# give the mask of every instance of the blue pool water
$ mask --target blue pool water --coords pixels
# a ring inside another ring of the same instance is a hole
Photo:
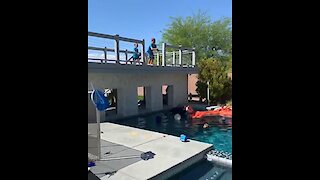
[[[204,160],[204,161],[199,162],[191,166],[179,173],[169,178],[168,180],[231,180],[232,178],[232,169],[219,166],[215,165],[212,163]]]
[[[188,138],[202,142],[213,144],[214,149],[221,151],[232,153],[232,129],[224,127],[218,127],[213,124],[211,120],[191,120],[186,117],[182,116],[180,120],[175,120],[174,116],[175,115],[168,111],[168,112],[155,113],[155,114],[144,116],[135,117],[127,119],[111,121],[115,123],[139,128],[158,132],[172,135],[179,136],[184,133]],[[203,124],[207,122],[209,124],[209,128],[204,129]],[[219,116],[214,118],[220,118]]]

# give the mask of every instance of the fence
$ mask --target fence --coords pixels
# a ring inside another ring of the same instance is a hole
[[[124,49],[120,49],[120,41],[140,44],[141,49],[140,50],[141,54],[140,61],[135,65],[146,65],[147,57],[145,53],[145,39],[139,40],[130,38],[122,37],[118,35],[110,35],[92,32],[88,32],[88,38],[91,37],[106,39],[113,40],[114,44],[113,48],[92,46],[88,46],[88,50],[102,52],[104,56],[100,57],[88,57],[88,62],[94,62],[103,64],[110,63],[124,64],[128,64],[128,62],[132,63],[131,57],[135,52]],[[195,48],[188,48],[180,46],[176,46],[170,45],[166,43],[162,43],[162,47],[155,53],[155,58],[154,65],[159,66],[185,67],[195,67]],[[114,52],[114,58],[108,58],[108,54]],[[122,59],[120,54],[124,54],[124,59]],[[172,51],[168,51],[169,48]]]

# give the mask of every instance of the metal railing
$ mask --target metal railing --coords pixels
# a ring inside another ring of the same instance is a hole
[[[114,40],[114,48],[88,46],[88,50],[100,51],[103,52],[103,58],[92,58],[88,57],[88,60],[93,60],[103,64],[107,63],[111,63],[124,64],[120,62],[124,62],[126,64],[130,61],[129,54],[133,54],[136,52],[126,50],[120,50],[119,43],[121,41],[141,44],[141,48],[140,50],[141,54],[140,58],[140,62],[138,62],[138,65],[147,65],[146,61],[145,46],[145,39],[139,40],[130,38],[122,37],[118,35],[111,35],[92,32],[88,32],[88,37],[93,37]],[[159,66],[187,67],[195,67],[195,48],[186,48],[186,47],[170,45],[166,43],[162,43],[162,47],[155,53],[155,61],[154,65]],[[108,59],[107,56],[108,52],[115,52],[115,59]],[[120,59],[120,53],[125,53],[125,59],[123,60]],[[185,58],[188,54],[191,55],[190,58]],[[172,49],[172,51],[167,51],[168,48]]]

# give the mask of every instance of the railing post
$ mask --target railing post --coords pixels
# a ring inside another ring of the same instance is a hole
[[[143,38],[142,43],[142,48],[141,57],[142,65],[146,65],[145,58],[146,60],[145,55],[145,41]],[[140,66],[140,63],[139,64]]]
[[[116,63],[120,63],[119,59],[120,61],[119,47],[119,36],[117,33],[114,37],[115,41],[115,51],[116,59]]]
[[[195,67],[195,48],[193,48],[192,53],[192,66]]]
[[[105,47],[104,50],[104,56],[105,62],[103,63],[107,63],[107,47]]]
[[[175,65],[175,51],[173,49],[173,60],[172,65]]]
[[[159,64],[160,59],[160,55],[158,51],[157,52],[157,66],[159,66],[160,62]]]
[[[179,45],[179,64],[182,68],[182,47],[183,46]]]
[[[166,66],[166,43],[162,43],[162,66]]]
[[[126,64],[128,63],[128,52],[126,48],[125,52],[125,56]]]

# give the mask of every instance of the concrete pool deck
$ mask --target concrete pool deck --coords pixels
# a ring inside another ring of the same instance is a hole
[[[146,161],[142,160],[136,161],[118,170],[111,176],[107,175],[100,177],[101,180],[112,179],[132,179],[136,180],[155,179],[165,179],[169,177],[204,158],[205,154],[212,149],[213,145],[192,140],[188,142],[181,142],[179,137],[151,131],[116,124],[107,122],[108,123],[101,123],[101,140],[127,147],[128,148],[137,152],[144,152],[151,151],[156,154],[153,158]]]

